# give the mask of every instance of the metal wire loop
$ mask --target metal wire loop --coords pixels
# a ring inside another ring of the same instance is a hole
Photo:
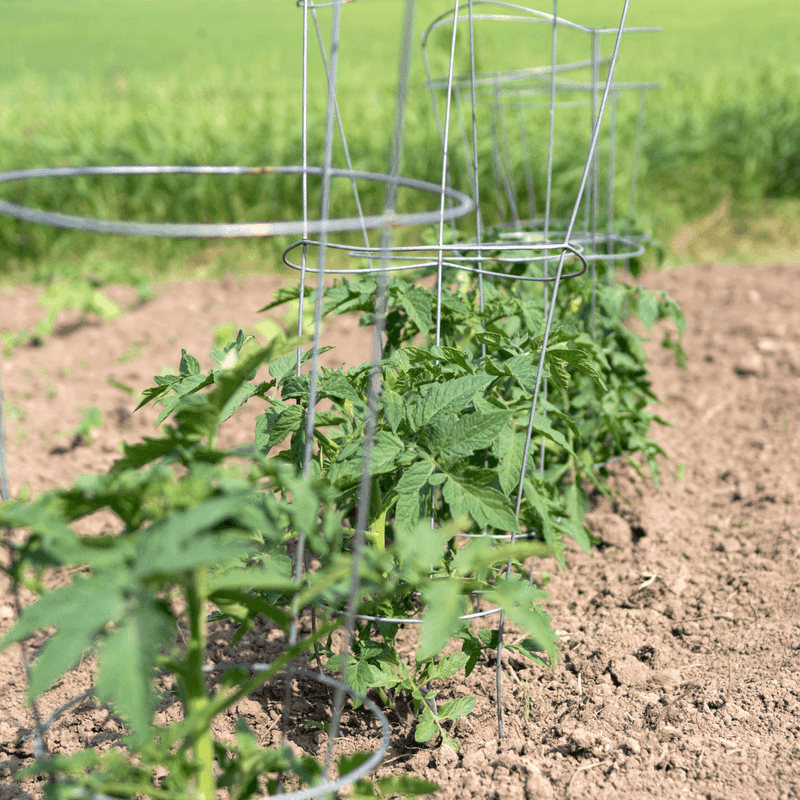
[[[391,742],[391,731],[388,720],[376,703],[356,690],[339,680],[297,667],[293,667],[283,673],[289,678],[299,675],[319,682],[342,691],[359,700],[369,709],[381,726],[381,743],[378,749],[364,762],[356,768],[335,780],[325,782],[317,786],[280,795],[283,800],[315,800],[337,791],[364,777],[381,763]],[[220,664],[206,665],[201,670],[206,673],[215,672],[235,667],[249,669],[255,672],[265,672],[273,667],[268,663],[251,663],[225,662]],[[66,711],[77,703],[92,696],[94,692],[90,689],[80,695],[72,698],[55,711],[41,727],[46,728]],[[87,791],[82,795],[90,800],[117,800],[103,793]],[[256,800],[268,800],[264,795]]]
[[[403,625],[408,624],[422,624],[423,620],[412,617],[390,617],[376,616],[357,613],[354,618],[360,621],[393,624]],[[459,619],[463,621],[468,621],[498,614],[504,610],[501,606],[477,612],[474,612],[460,616]],[[323,606],[328,613],[338,617],[345,616],[345,612],[339,609],[334,609],[327,606]],[[470,595],[482,595],[482,591],[470,592]],[[502,537],[484,537],[489,538],[497,539]],[[459,536],[467,536],[464,533]]]
[[[314,10],[324,8],[331,8],[339,4],[338,0],[333,0],[330,2],[320,3],[306,2],[306,0],[296,0],[295,4],[298,8],[303,9]],[[341,0],[341,5],[351,4],[358,1],[356,0]]]
[[[439,209],[427,211],[373,215],[322,220],[239,223],[187,223],[112,221],[39,210],[0,199],[0,213],[28,222],[43,224],[55,227],[101,233],[168,238],[253,238],[277,236],[295,236],[403,226],[437,224],[442,219],[452,221],[469,213],[475,208],[472,199],[464,192],[427,181],[366,171],[319,167],[295,165],[281,166],[194,166],[149,165],[145,166],[108,166],[51,168],[0,172],[0,183],[37,179],[88,176],[161,175],[168,174],[210,175],[303,175],[364,180],[416,189],[440,198],[442,194],[456,204],[444,210],[444,217]]]
[[[584,263],[590,263],[598,261],[613,261],[630,258],[635,258],[644,254],[646,250],[643,244],[650,240],[649,236],[639,236],[602,233],[579,233],[572,236],[570,240],[571,245],[579,250]],[[512,230],[506,233],[501,234],[501,238],[513,239],[531,234],[525,231]],[[595,248],[599,245],[615,246],[612,253],[595,252]],[[523,228],[537,221],[521,222]],[[562,279],[572,277],[570,274],[562,275]],[[617,245],[628,249],[617,249]]]
[[[553,25],[554,21],[557,26],[568,28],[592,34],[611,34],[637,32],[654,32],[661,31],[662,27],[645,27],[641,26],[618,28],[594,28],[582,25],[552,14],[525,6],[497,0],[474,0],[456,6],[457,10],[451,9],[439,15],[425,30],[422,35],[422,42],[423,48],[431,32],[437,28],[450,23],[454,13],[459,13],[458,21],[469,21],[469,14],[459,14],[463,11],[480,6],[486,6],[495,7],[517,13],[497,13],[471,14],[472,20],[489,20],[536,23]]]
[[[538,276],[516,275],[470,266],[473,262],[515,263],[556,260],[564,250],[582,262],[581,271],[562,274],[561,280],[583,276],[588,270],[587,258],[574,244],[536,242],[513,244],[505,242],[483,243],[466,243],[458,245],[447,245],[441,248],[435,245],[385,248],[377,247],[358,247],[327,242],[324,247],[346,251],[351,257],[366,259],[382,259],[386,261],[405,260],[409,262],[401,265],[357,268],[325,268],[325,274],[374,274],[380,272],[393,272],[431,267],[443,266],[484,276],[534,282],[555,282],[555,276]],[[319,270],[290,261],[287,255],[299,247],[322,246],[321,242],[304,239],[290,245],[282,254],[283,262],[294,270],[315,274]],[[522,257],[479,255],[484,252],[495,254],[498,250],[504,252],[519,252]],[[440,261],[438,253],[457,253],[463,251],[477,254],[467,256],[449,255]],[[528,254],[538,249],[558,251],[550,255],[534,256]],[[412,254],[428,252],[438,257],[423,259]]]
[[[314,680],[343,692],[360,701],[369,709],[381,726],[381,743],[378,749],[364,762],[358,767],[335,780],[327,781],[317,786],[280,795],[283,800],[314,800],[338,791],[360,779],[380,765],[391,742],[391,731],[388,720],[376,703],[367,697],[343,682],[325,675],[297,667],[293,667],[285,671],[286,678],[291,678],[298,675]],[[259,673],[271,669],[271,664],[247,663],[231,663],[216,664],[202,668],[207,672],[218,671],[234,667],[247,668]],[[256,800],[267,800],[263,796]]]

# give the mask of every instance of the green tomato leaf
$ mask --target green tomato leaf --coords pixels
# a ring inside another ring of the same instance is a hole
[[[645,289],[639,288],[636,309],[637,315],[648,330],[652,329],[658,319],[658,297]]]
[[[510,645],[506,645],[507,648],[514,650],[518,652],[542,666],[548,666],[543,658],[538,654],[542,652],[542,647],[538,641],[527,637],[522,643]]]
[[[411,361],[404,349],[396,349],[391,356],[391,361],[394,367],[401,373],[407,373],[411,368]]]
[[[554,428],[547,418],[537,413],[533,423],[533,430],[549,439],[557,444],[565,450],[572,456],[576,457],[574,452],[564,434]]]
[[[98,647],[98,661],[99,665],[95,687],[99,699],[103,702],[112,702],[119,713],[126,718],[137,740],[143,738],[151,723],[156,704],[156,696],[153,686],[154,669],[159,652],[171,643],[174,636],[174,627],[161,611],[152,595],[141,591],[137,596],[135,606],[129,608],[114,630],[105,636]]]
[[[32,700],[46,690],[69,669],[73,668],[82,656],[92,648],[95,639],[104,629],[107,624],[120,618],[125,610],[121,587],[105,574],[84,578],[77,577],[71,584],[44,595],[31,605],[24,608],[17,623],[0,641],[0,651],[13,642],[21,641],[34,631],[54,626],[57,631],[45,644],[31,669],[28,694]]]
[[[432,323],[432,296],[429,290],[419,286],[397,282],[396,286],[401,303],[409,318],[424,336],[428,336]]]
[[[276,358],[270,362],[268,370],[272,378],[274,378],[277,386],[282,386],[288,378],[292,377],[296,374],[298,365],[297,353],[296,352]],[[313,355],[313,349],[309,349],[301,354],[300,359],[300,366],[304,365]],[[319,354],[335,349],[331,346],[320,347]]]
[[[415,730],[415,742],[422,743],[429,741],[438,731],[436,720],[430,707],[425,704],[421,715]]]
[[[398,776],[391,776],[378,779],[377,784],[382,796],[387,798],[396,795],[402,796],[409,795],[420,795],[431,794],[440,790],[441,787],[437,784],[423,779],[408,775],[402,775]]]
[[[525,440],[525,434],[516,432],[507,425],[502,427],[497,438],[494,443],[493,451],[498,460],[497,469],[497,477],[504,492],[510,496],[518,486],[522,470]]]
[[[294,354],[288,354],[271,362],[268,369],[270,375],[276,382],[276,386],[281,386],[287,378],[295,374],[297,366],[297,356]]]
[[[569,373],[565,366],[565,362],[557,358],[549,358],[546,363],[549,369],[549,377],[559,390],[563,391],[567,391],[569,387]]]
[[[277,566],[272,566],[272,559],[262,561],[257,567],[212,574],[208,580],[208,594],[254,590],[252,591],[277,592],[292,594],[298,590],[298,586],[284,566],[283,562],[279,562]],[[224,593],[219,596],[224,597]]]
[[[390,389],[385,388],[380,401],[383,414],[393,433],[397,433],[397,430],[403,419],[404,413],[404,402],[402,396]]]
[[[450,347],[435,346],[431,348],[431,353],[439,360],[448,364],[455,364],[468,374],[475,374],[477,367],[467,360],[465,353],[461,350]]]
[[[472,455],[477,450],[488,447],[508,422],[513,412],[507,411],[492,411],[466,414],[457,420],[439,417],[431,439],[431,450],[442,460],[449,462]]]
[[[342,400],[350,400],[356,402],[360,401],[361,397],[352,384],[352,376],[345,375],[342,371],[326,371],[320,377],[318,391],[320,397],[327,397]]]
[[[407,528],[400,526],[395,527],[395,540],[393,551],[404,568],[414,573],[415,579],[422,576],[426,579],[430,572],[436,569],[441,565],[448,540],[454,535],[455,526],[431,529],[429,520],[418,522],[416,526]]]
[[[181,354],[181,358],[179,370],[182,375],[199,375],[201,370],[199,362],[195,357],[187,353],[186,349],[182,349]]]
[[[466,599],[461,593],[459,583],[450,579],[432,580],[422,592],[422,599],[428,606],[422,616],[422,628],[420,636],[420,643],[416,658],[418,662],[424,662],[438,654],[461,625],[460,616],[465,613]]]
[[[552,517],[546,501],[530,478],[526,478],[523,485],[524,496],[539,516],[542,523],[542,531],[546,543],[552,547],[555,556],[560,565],[565,566],[561,537],[554,526]]]
[[[448,477],[442,485],[442,496],[448,507],[449,514],[454,520],[468,516],[467,507],[467,491],[459,477]]]
[[[82,540],[69,525],[67,520],[90,513],[96,508],[85,509],[83,496],[79,492],[76,498],[72,493],[63,493],[57,500],[51,495],[43,495],[30,504],[26,504],[21,501],[11,501],[0,505],[0,527],[29,527],[33,535],[28,540],[22,552],[25,559],[38,566],[55,566],[89,562],[91,555],[86,546],[89,540]]]
[[[509,496],[492,487],[484,485],[471,478],[470,470],[457,474],[449,473],[449,478],[442,488],[443,497],[450,507],[451,514],[454,518],[468,513],[480,528],[487,525],[506,531],[520,532],[519,524],[514,511],[514,504]]]
[[[258,309],[258,313],[262,313],[275,307],[299,299],[300,293],[300,284],[299,283],[281,288],[274,292],[272,301],[262,308]],[[304,287],[307,294],[314,291]]]
[[[374,688],[393,688],[402,682],[401,678],[398,674],[396,669],[390,664],[382,662],[376,665],[372,665],[373,669],[371,686]]]
[[[157,428],[175,409],[180,403],[181,399],[179,395],[172,395],[165,398],[160,401],[163,407],[162,411],[160,412],[155,424]]]
[[[479,658],[483,650],[479,643],[471,638],[463,640],[462,647],[462,651],[467,657],[467,661],[464,667],[465,672],[465,676],[469,676],[477,664]]]
[[[499,581],[495,588],[486,593],[487,600],[503,607],[508,618],[530,633],[537,644],[537,649],[547,653],[552,667],[560,661],[557,647],[558,639],[551,625],[551,618],[536,601],[549,598],[549,594],[535,586],[530,585],[515,573],[508,579]]]
[[[359,693],[366,695],[371,687],[395,685],[390,683],[385,683],[385,677],[369,663],[361,660],[356,660],[352,655],[348,662],[345,678],[345,682]],[[362,704],[357,698],[353,698],[353,706],[357,707]]]
[[[248,382],[239,387],[223,407],[219,420],[220,424],[228,419],[257,392],[257,387],[253,384]]]
[[[468,715],[473,710],[477,697],[467,696],[443,703],[438,712],[439,719],[456,719]]]
[[[421,491],[429,476],[434,471],[434,464],[426,458],[416,461],[406,468],[395,487],[398,498],[395,513],[395,524],[399,529],[410,530],[414,529],[421,516]]]
[[[223,522],[237,519],[243,508],[243,498],[223,496],[206,500],[184,511],[174,513],[165,520],[154,523],[148,528],[137,535],[137,553],[134,574],[143,579],[152,575],[175,574],[198,567],[209,562],[225,560],[246,555],[247,548],[240,535],[239,539],[217,532],[211,536],[211,531]],[[262,526],[267,528],[267,521],[263,519]]]
[[[413,405],[408,416],[409,421],[415,431],[420,430],[431,422],[437,415],[452,414],[461,411],[466,408],[474,397],[480,393],[492,380],[491,376],[480,374],[461,377],[442,382],[425,385],[419,389],[419,397]]]
[[[209,600],[216,605],[224,612],[241,623],[254,618],[260,613],[274,622],[281,630],[288,631],[292,618],[290,613],[258,596],[246,592],[226,589],[222,589],[209,593]]]
[[[356,441],[351,442],[340,450],[336,455],[335,459],[328,468],[327,477],[333,484],[344,487],[357,483],[364,468],[364,443],[362,437]],[[373,446],[369,468],[370,474],[374,476],[386,473],[394,469],[398,457],[407,452],[406,446],[398,437],[386,430],[379,430]]]
[[[370,468],[371,474],[375,475],[384,473],[393,468],[398,457],[400,455],[406,451],[406,444],[397,436],[384,430],[378,430],[372,452],[372,462]]]
[[[499,629],[481,629],[478,633],[478,637],[484,645],[488,648],[495,650],[499,647]]]
[[[338,763],[338,770],[340,775],[343,775],[357,769],[359,766],[367,761],[371,754],[367,752],[360,752],[350,755],[344,755],[339,758]]]
[[[568,486],[566,493],[567,506],[569,513],[569,517],[561,522],[565,525],[574,541],[587,553],[591,550],[591,541],[585,527],[584,522],[585,516],[580,501],[577,485],[573,483]]]
[[[598,383],[604,389],[606,389],[606,385],[596,367],[591,353],[588,347],[577,344],[576,348],[571,348],[561,347],[548,349],[547,353],[548,359],[565,362],[569,364],[579,371]],[[550,361],[552,369],[553,364]]]
[[[276,506],[276,513],[281,514],[285,512],[290,513],[294,524],[295,532],[310,535],[315,533],[320,511],[320,497],[309,481],[301,478],[297,479],[293,478],[287,481],[286,486],[292,498],[292,503],[283,502]],[[291,560],[287,558],[279,563],[276,559],[277,553],[272,553],[270,557],[277,570],[282,564],[287,578],[291,575]]]
[[[303,427],[305,418],[305,413],[303,407],[299,405],[289,405],[281,409],[274,408],[269,410],[257,418],[255,434],[256,446],[260,452],[267,453],[276,445],[280,443]]]
[[[429,675],[431,680],[437,680],[446,679],[454,676],[464,669],[471,658],[468,653],[462,651],[445,657],[432,665]],[[457,586],[452,588],[456,590]]]

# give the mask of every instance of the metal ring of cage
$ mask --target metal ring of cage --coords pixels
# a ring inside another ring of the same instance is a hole
[[[537,261],[548,262],[558,259],[561,252],[566,251],[581,261],[583,266],[580,271],[563,274],[560,281],[584,275],[588,269],[588,258],[575,246],[563,242],[555,243],[537,242],[513,244],[502,242],[466,243],[456,245],[402,246],[385,248],[377,247],[362,247],[340,244],[325,243],[325,247],[347,251],[350,257],[380,260],[407,260],[411,263],[392,266],[347,269],[339,268],[325,269],[325,274],[371,274],[384,271],[391,272],[439,266],[439,258],[424,260],[412,254],[424,252],[439,253],[456,253],[462,251],[471,253],[485,251],[492,254],[498,251],[528,253],[540,249],[558,250],[559,254],[516,258],[507,256],[453,255],[442,259],[441,264],[447,267],[484,276],[534,282],[554,282],[556,277],[513,275],[468,265],[475,262],[516,263]],[[290,245],[282,254],[283,262],[291,268],[300,271],[304,267],[288,260],[288,254],[299,247],[308,246],[322,246],[321,242],[304,239]],[[305,266],[305,273],[315,274],[319,271]]]
[[[554,72],[551,66],[544,66],[476,75],[474,83],[476,105],[496,108],[499,103],[512,104],[516,107],[537,108],[549,108],[551,104],[550,96],[552,89],[550,82]],[[561,108],[587,106],[591,104],[591,94],[597,87],[592,82],[571,80],[560,77],[561,73],[589,68],[595,64],[606,65],[609,57],[602,56],[595,61],[591,59],[557,65],[555,69],[554,89],[561,94],[578,94],[588,96],[584,99],[552,100],[553,108]],[[610,89],[615,99],[625,92],[636,90],[642,92],[662,87],[660,82],[625,82],[611,82]],[[454,89],[471,88],[472,82],[468,76],[455,76],[452,83]],[[430,80],[423,85],[430,89],[446,89],[448,84],[444,78]]]
[[[310,2],[306,2],[306,0],[295,0],[296,7],[303,9],[314,10],[324,8],[331,8],[337,6],[340,1],[342,5],[349,4],[357,1],[355,0],[331,0],[331,2],[318,3]]]
[[[465,21],[469,20],[469,14],[460,14],[465,10],[479,6],[487,6],[507,10],[500,13],[472,13],[472,20],[488,20],[552,24],[554,20],[553,14],[524,6],[498,0],[472,0],[472,3],[463,3],[442,13],[427,26],[422,35],[421,40],[423,52],[427,45],[427,41],[431,33],[438,28],[448,24],[452,24],[454,14],[459,13],[458,21]],[[560,17],[556,17],[556,24],[587,32],[592,30]]]
[[[486,19],[490,20],[552,24],[554,20],[553,14],[502,0],[473,0],[470,2],[462,2],[457,8],[458,13],[468,9],[471,5],[473,9],[478,6],[489,6],[521,13],[486,13],[472,14],[472,20]],[[576,23],[561,17],[555,17],[556,24],[562,27],[570,28],[590,34],[617,33],[620,29],[616,27],[610,28],[594,28]],[[433,30],[444,25],[451,23],[455,9],[450,8],[438,16],[434,21],[429,24],[423,33],[421,41],[424,49],[427,43],[427,39]],[[655,31],[661,28],[637,27],[624,27],[621,32],[646,31]],[[469,19],[469,13],[459,16],[458,21],[465,21]]]
[[[550,65],[532,67],[489,73],[476,73],[474,84],[476,91],[476,98],[483,103],[483,89],[477,92],[477,87],[502,87],[510,83],[514,83],[527,79],[541,81],[541,88],[536,84],[531,84],[527,87],[531,93],[536,95],[550,91],[549,83],[545,85],[545,81],[550,81],[552,70]],[[590,58],[586,60],[557,65],[555,74],[592,67],[593,62]],[[453,88],[470,88],[473,84],[470,76],[466,75],[453,76],[452,84]],[[450,82],[445,77],[424,82],[423,87],[431,89],[446,89]],[[564,88],[576,88],[574,82],[564,82]],[[600,63],[607,64],[607,57],[600,57]],[[561,87],[561,82],[557,80],[557,87]]]
[[[315,800],[345,787],[360,779],[380,765],[391,742],[391,730],[386,716],[374,702],[356,690],[339,680],[297,667],[293,667],[285,671],[288,677],[298,675],[315,680],[342,691],[361,701],[373,714],[381,727],[381,745],[365,762],[350,772],[333,781],[329,781],[318,786],[281,795],[284,800]],[[202,672],[209,673],[231,668],[243,668],[258,672],[268,671],[273,665],[266,663],[249,663],[226,662],[202,667]],[[45,729],[73,706],[94,694],[92,689],[72,698],[56,710],[41,727]],[[111,796],[95,792],[90,795],[93,800],[117,800]],[[22,739],[30,738],[38,733],[38,727],[36,731]]]
[[[626,236],[615,233],[608,234],[604,233],[588,234],[577,233],[572,236],[570,241],[574,245],[581,248],[581,257],[585,264],[600,261],[609,261],[639,257],[647,251],[643,243],[650,240],[650,236]],[[619,245],[630,249],[607,253],[587,252],[586,248],[593,248],[607,245]],[[523,237],[532,233],[524,231],[511,231],[500,234],[501,238],[513,239]],[[572,277],[572,275],[563,275],[561,279]],[[516,227],[515,222],[508,225]],[[528,223],[522,222],[523,227]]]
[[[388,720],[376,703],[342,681],[312,671],[297,667],[291,667],[283,672],[289,678],[299,675],[319,682],[341,691],[359,700],[369,709],[381,726],[381,745],[369,758],[356,768],[337,779],[312,787],[280,795],[283,800],[317,800],[338,791],[360,779],[380,765],[391,742],[391,730]],[[263,672],[271,668],[271,664],[247,663],[224,663],[219,665],[210,665],[203,668],[204,672],[217,671],[234,667],[239,667]],[[267,800],[264,796],[255,800]]]
[[[472,199],[463,192],[426,181],[366,171],[331,168],[326,173],[335,178],[360,179],[423,191],[441,198],[442,194],[456,204],[442,212],[438,210],[373,215],[322,220],[243,223],[158,223],[105,220],[46,211],[0,200],[0,215],[7,215],[25,221],[62,228],[109,234],[153,236],[164,238],[249,238],[277,236],[304,236],[309,234],[328,233],[403,226],[439,224],[441,220],[452,221],[469,213],[475,208]],[[324,176],[326,171],[322,167],[284,166],[194,166],[148,165],[131,166],[64,167],[0,172],[0,184],[34,179],[95,176],[186,174],[195,175],[303,175]]]
[[[490,73],[476,73],[474,84],[476,88],[476,99],[479,104],[495,105],[495,93],[489,94],[489,88],[493,92],[496,86],[500,91],[500,98],[507,95],[516,98],[531,98],[549,94],[551,77],[553,70],[551,66],[545,65]],[[555,81],[556,89],[563,92],[576,92],[587,93],[595,90],[595,85],[588,81],[575,81],[560,77],[561,73],[566,73],[592,67],[596,62],[600,67],[609,64],[609,56],[600,56],[597,60],[589,59],[557,65],[555,69],[556,77]],[[648,90],[662,87],[660,82],[644,82],[620,81],[610,83],[611,91],[618,94],[626,90]],[[429,89],[445,89],[452,83],[446,78],[432,78],[421,85]],[[458,75],[453,77],[452,84],[453,88],[471,88],[473,81],[469,75]],[[556,101],[555,107],[582,104],[569,101]],[[513,85],[520,84],[522,89]],[[547,101],[543,106],[550,106]],[[475,20],[482,19],[476,15]]]
[[[422,624],[422,620],[417,618],[409,617],[384,617],[357,613],[354,618],[360,621],[403,625],[408,624]],[[500,613],[505,609],[498,607],[459,616],[459,620],[464,621],[468,621],[495,615]],[[345,616],[346,612],[340,609],[331,608],[330,606],[325,605],[321,607],[334,616]],[[483,592],[470,592],[470,595],[479,595]]]

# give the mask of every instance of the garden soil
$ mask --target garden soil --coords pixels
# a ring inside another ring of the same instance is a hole
[[[686,312],[688,367],[681,370],[655,334],[648,347],[660,414],[673,425],[654,432],[666,452],[660,486],[618,463],[612,467],[613,497],[595,499],[588,524],[604,544],[589,554],[569,549],[566,573],[543,561],[536,566],[550,571],[548,610],[562,639],[562,661],[552,672],[506,651],[502,658],[504,737],[497,738],[495,664],[482,660],[468,678],[435,686],[441,699],[476,694],[474,712],[453,725],[459,752],[435,743],[415,744],[410,710],[401,702],[387,711],[394,733],[388,756],[377,774],[410,774],[438,782],[444,799],[681,798],[786,800],[800,797],[800,490],[800,267],[780,265],[751,268],[704,265],[647,274],[643,281],[651,289],[667,289]],[[56,335],[37,346],[21,346],[1,363],[8,433],[8,464],[13,494],[67,485],[80,474],[106,469],[116,459],[120,442],[152,434],[156,410],[133,411],[137,400],[120,386],[142,391],[165,366],[178,367],[181,345],[199,357],[209,354],[215,331],[226,324],[252,329],[281,278],[230,278],[156,286],[154,298],[141,306],[124,287],[110,293],[130,309],[109,324],[78,316],[62,319]],[[0,653],[0,799],[41,797],[42,784],[13,776],[32,760],[34,714],[23,702],[25,680],[20,646]],[[113,713],[83,699],[50,724],[45,741],[51,751],[71,752],[83,746],[111,747],[121,732]],[[295,751],[324,752],[325,734],[303,720],[324,720],[327,697],[307,683],[295,689],[289,740]],[[264,745],[279,744],[284,687],[273,683],[236,707]],[[230,630],[221,626],[212,633],[209,659],[269,661],[281,647],[281,635],[266,624],[230,651]],[[369,334],[342,318],[327,326],[324,339],[339,346],[323,357],[327,367],[369,358]],[[31,328],[42,315],[33,288],[18,287],[0,296],[0,327],[12,330]],[[88,659],[39,700],[36,711],[43,718],[91,686],[92,663]],[[353,750],[375,749],[379,738],[376,722],[363,709],[347,713],[342,745]],[[0,585],[0,629],[7,630],[17,613],[9,583]],[[225,432],[223,444],[248,441],[255,414],[252,410]],[[82,418],[91,406],[103,411],[103,424],[89,436],[76,435]],[[26,653],[33,658],[45,635],[30,640]],[[160,721],[174,717],[176,707],[162,704]],[[231,719],[222,719],[219,735],[230,736]],[[110,523],[102,519],[87,522],[87,531]]]

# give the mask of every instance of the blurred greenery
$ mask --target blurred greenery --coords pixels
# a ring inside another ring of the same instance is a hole
[[[166,5],[138,0],[3,0],[0,16],[0,170],[69,165],[134,164],[297,164],[301,162],[300,97],[302,13],[291,0],[184,0]],[[637,222],[665,242],[687,226],[721,208],[734,220],[768,216],[789,222],[789,238],[797,237],[793,202],[800,198],[800,63],[795,0],[717,4],[652,0],[631,3],[628,25],[664,26],[662,33],[630,33],[623,39],[618,79],[660,81],[664,87],[647,95],[637,210]],[[67,213],[131,220],[244,221],[300,218],[301,199],[299,177],[156,176],[29,181],[0,187],[2,199]],[[100,236],[55,230],[2,217],[0,221],[0,279],[50,279],[61,272],[80,273],[85,262],[118,264],[121,279],[129,280],[132,273],[173,273],[182,269],[208,275],[220,270],[280,269],[279,252],[290,241],[194,242]],[[338,97],[355,168],[386,171],[393,119],[403,3],[387,0],[360,0],[343,7]],[[441,170],[437,129],[417,46],[405,129],[404,174],[438,182]],[[547,61],[549,41],[542,26],[484,23],[476,25],[480,68],[498,70]],[[574,111],[557,116],[554,195],[555,211],[568,209],[585,155],[588,127]],[[325,91],[313,27],[310,84],[310,153],[322,161]],[[620,182],[630,175],[638,96],[633,92],[619,102],[616,174]],[[615,25],[623,2],[576,0],[558,7],[569,19],[597,27]],[[568,60],[588,57],[591,38],[583,32],[559,31],[559,53]],[[449,5],[439,0],[418,0],[415,36]],[[443,71],[448,34],[443,28],[432,35],[430,50],[435,75]],[[353,214],[345,182],[335,182],[333,213]],[[359,188],[368,209],[380,208],[383,187],[364,183]],[[468,187],[466,163],[454,157],[451,183]],[[491,153],[482,154],[482,186],[493,185]],[[774,250],[784,225],[759,228]],[[526,179],[522,169],[513,170],[516,193],[523,204]],[[420,195],[404,191],[399,199],[402,208],[419,208]],[[318,13],[326,42],[332,12],[324,8]],[[510,141],[511,162],[520,157],[522,142]],[[616,215],[627,215],[627,196],[619,198]],[[311,181],[311,206],[319,197],[319,184]],[[602,53],[610,52],[614,36],[603,37]],[[345,163],[338,143],[335,162]],[[542,142],[530,145],[541,156]],[[533,178],[542,186],[542,169]]]

